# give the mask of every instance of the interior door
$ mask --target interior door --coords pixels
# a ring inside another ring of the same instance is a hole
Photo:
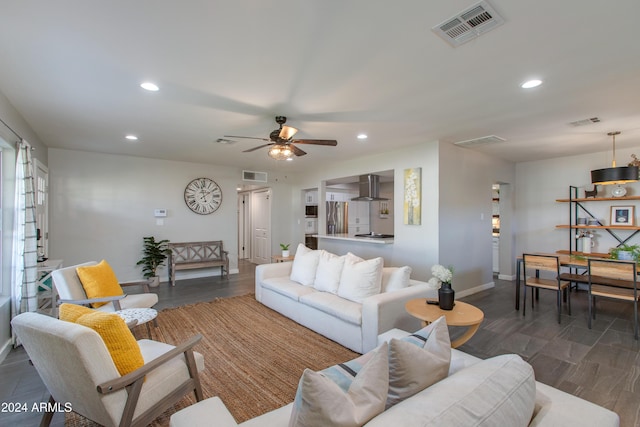
[[[238,259],[245,259],[250,258],[251,251],[251,241],[252,237],[251,226],[251,202],[250,193],[246,192],[238,193]]]
[[[37,241],[37,250],[39,258],[48,258],[48,240],[49,236],[48,223],[48,168],[36,159],[35,160],[35,175],[36,215]]]
[[[253,192],[251,200],[252,222],[253,237],[252,242],[252,259],[254,263],[262,264],[271,262],[271,189],[265,189]]]

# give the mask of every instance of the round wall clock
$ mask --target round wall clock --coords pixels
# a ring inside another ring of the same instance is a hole
[[[218,184],[214,181],[208,178],[197,178],[188,183],[185,189],[184,194],[185,204],[194,212],[201,215],[211,214],[217,210],[221,204],[222,200],[222,191]]]

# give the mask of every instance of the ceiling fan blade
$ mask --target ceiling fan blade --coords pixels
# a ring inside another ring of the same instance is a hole
[[[306,152],[296,146],[292,144],[289,144],[289,145],[292,149],[293,153],[297,156],[302,156],[307,154]]]
[[[235,138],[252,139],[267,141],[271,141],[270,140],[266,138],[252,137],[240,136],[224,135],[224,137]]]
[[[311,144],[318,145],[333,146],[337,146],[337,141],[335,140],[329,140],[309,139],[302,139],[298,140],[294,140],[290,142],[301,144]]]
[[[246,150],[242,151],[245,152],[252,152],[257,150],[274,144],[275,143],[268,143],[270,144],[266,144],[259,146]]]
[[[288,140],[292,138],[298,131],[298,129],[289,126],[283,125],[280,131],[279,136],[281,138],[285,140]]]

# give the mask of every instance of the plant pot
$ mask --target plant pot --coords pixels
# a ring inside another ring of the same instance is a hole
[[[290,250],[283,250],[282,253],[282,257],[286,257],[285,258],[290,256]]]
[[[455,291],[451,287],[451,283],[443,283],[438,291],[439,305],[440,309],[445,310],[452,310],[454,305]]]
[[[635,260],[634,253],[631,251],[619,251],[618,254],[618,260]]]
[[[159,276],[154,276],[150,278],[149,279],[149,286],[152,287],[158,287],[160,283],[160,279]]]

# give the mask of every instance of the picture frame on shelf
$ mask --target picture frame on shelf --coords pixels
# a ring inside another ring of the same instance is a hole
[[[635,226],[635,206],[611,206],[610,221],[610,225],[615,226]]]

